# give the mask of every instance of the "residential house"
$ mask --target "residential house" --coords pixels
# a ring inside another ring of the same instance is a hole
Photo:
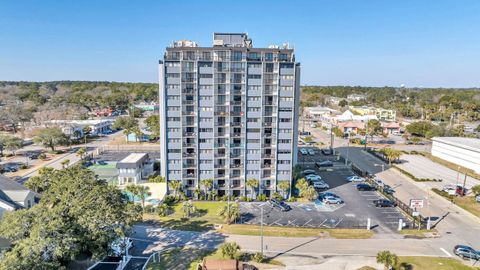
[[[3,216],[3,213],[7,211],[11,211],[24,208],[29,208],[33,206],[35,202],[36,193],[35,193],[17,182],[6,177],[0,174],[0,216]]]
[[[349,110],[350,110],[354,113],[365,116],[368,115],[375,115],[379,121],[396,121],[396,111],[394,110],[379,108],[364,106],[349,106]]]
[[[84,136],[83,131],[84,127],[89,127],[91,131],[90,130],[90,135],[101,135],[106,133],[110,131],[113,123],[111,120],[105,119],[95,119],[91,120],[53,120],[48,122],[47,124],[54,125],[60,127],[65,134],[69,135],[73,135],[77,130],[81,138]]]
[[[342,132],[347,133],[353,133],[357,134],[359,130],[359,129],[363,129],[365,128],[365,124],[364,122],[356,121],[348,121],[346,122],[340,122],[338,123],[338,127]]]
[[[343,113],[342,114],[332,118],[332,123],[336,124],[336,123],[348,121],[363,122],[365,122],[369,120],[378,120],[376,115],[357,115],[353,113],[349,110],[348,110]]]
[[[383,133],[386,134],[398,134],[400,131],[400,124],[396,122],[381,122],[381,126],[383,129]]]
[[[118,177],[118,185],[138,184],[147,178],[154,173],[153,165],[154,161],[150,159],[148,153],[133,153],[128,156],[116,164],[116,166],[119,172]]]
[[[249,265],[245,264],[244,263],[234,259],[230,260],[208,259],[204,259],[201,266],[197,268],[200,270],[238,270],[251,269]]]

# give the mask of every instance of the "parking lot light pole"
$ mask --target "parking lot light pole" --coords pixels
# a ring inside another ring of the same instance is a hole
[[[349,134],[351,133],[347,133],[347,153],[345,163],[345,165],[348,165],[349,155],[349,144],[350,140],[349,139],[350,135]]]

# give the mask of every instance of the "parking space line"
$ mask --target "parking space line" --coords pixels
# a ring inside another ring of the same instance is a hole
[[[443,248],[440,248],[441,251],[445,253],[448,257],[452,257],[452,255]]]
[[[328,221],[328,218],[326,219],[320,224],[319,223],[319,227],[323,225],[324,223]]]
[[[312,220],[313,219],[309,219],[306,223],[305,222],[303,226],[305,226],[303,227],[308,226],[306,225],[312,221]]]

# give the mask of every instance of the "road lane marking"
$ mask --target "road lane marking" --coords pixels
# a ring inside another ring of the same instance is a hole
[[[448,257],[452,257],[452,255],[443,248],[440,248],[440,250],[444,252]]]

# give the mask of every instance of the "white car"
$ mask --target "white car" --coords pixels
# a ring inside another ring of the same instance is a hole
[[[322,201],[324,202],[322,203],[329,204],[340,204],[344,203],[343,200],[337,197],[329,196],[325,196]]]
[[[384,187],[385,183],[384,185],[383,181],[377,178],[375,179],[374,180],[375,184],[379,186],[380,187]]]
[[[308,180],[312,181],[316,179],[316,180],[320,180],[322,179],[319,175],[313,174],[309,174],[311,175],[307,175],[305,178]]]
[[[328,184],[322,181],[318,181],[320,182],[315,182],[313,183],[313,187],[317,189],[328,189],[330,188]]]
[[[315,155],[315,151],[313,149],[309,149],[308,152],[308,154],[314,156]]]
[[[126,237],[121,237],[119,238],[118,238],[111,243],[110,248],[111,254],[115,256],[120,256],[125,255],[126,251],[133,247],[133,242],[130,238]]]
[[[301,147],[300,152],[302,155],[307,155],[308,153],[308,151],[306,149],[302,148]]]
[[[360,177],[355,175],[355,176],[348,177],[347,180],[347,181],[352,182],[361,182],[365,181],[365,178]]]
[[[306,169],[308,170],[304,170],[303,173],[305,176],[309,175],[316,174],[316,171],[311,169]]]
[[[313,123],[311,124],[310,125],[311,128],[315,128],[316,126],[317,125]]]

